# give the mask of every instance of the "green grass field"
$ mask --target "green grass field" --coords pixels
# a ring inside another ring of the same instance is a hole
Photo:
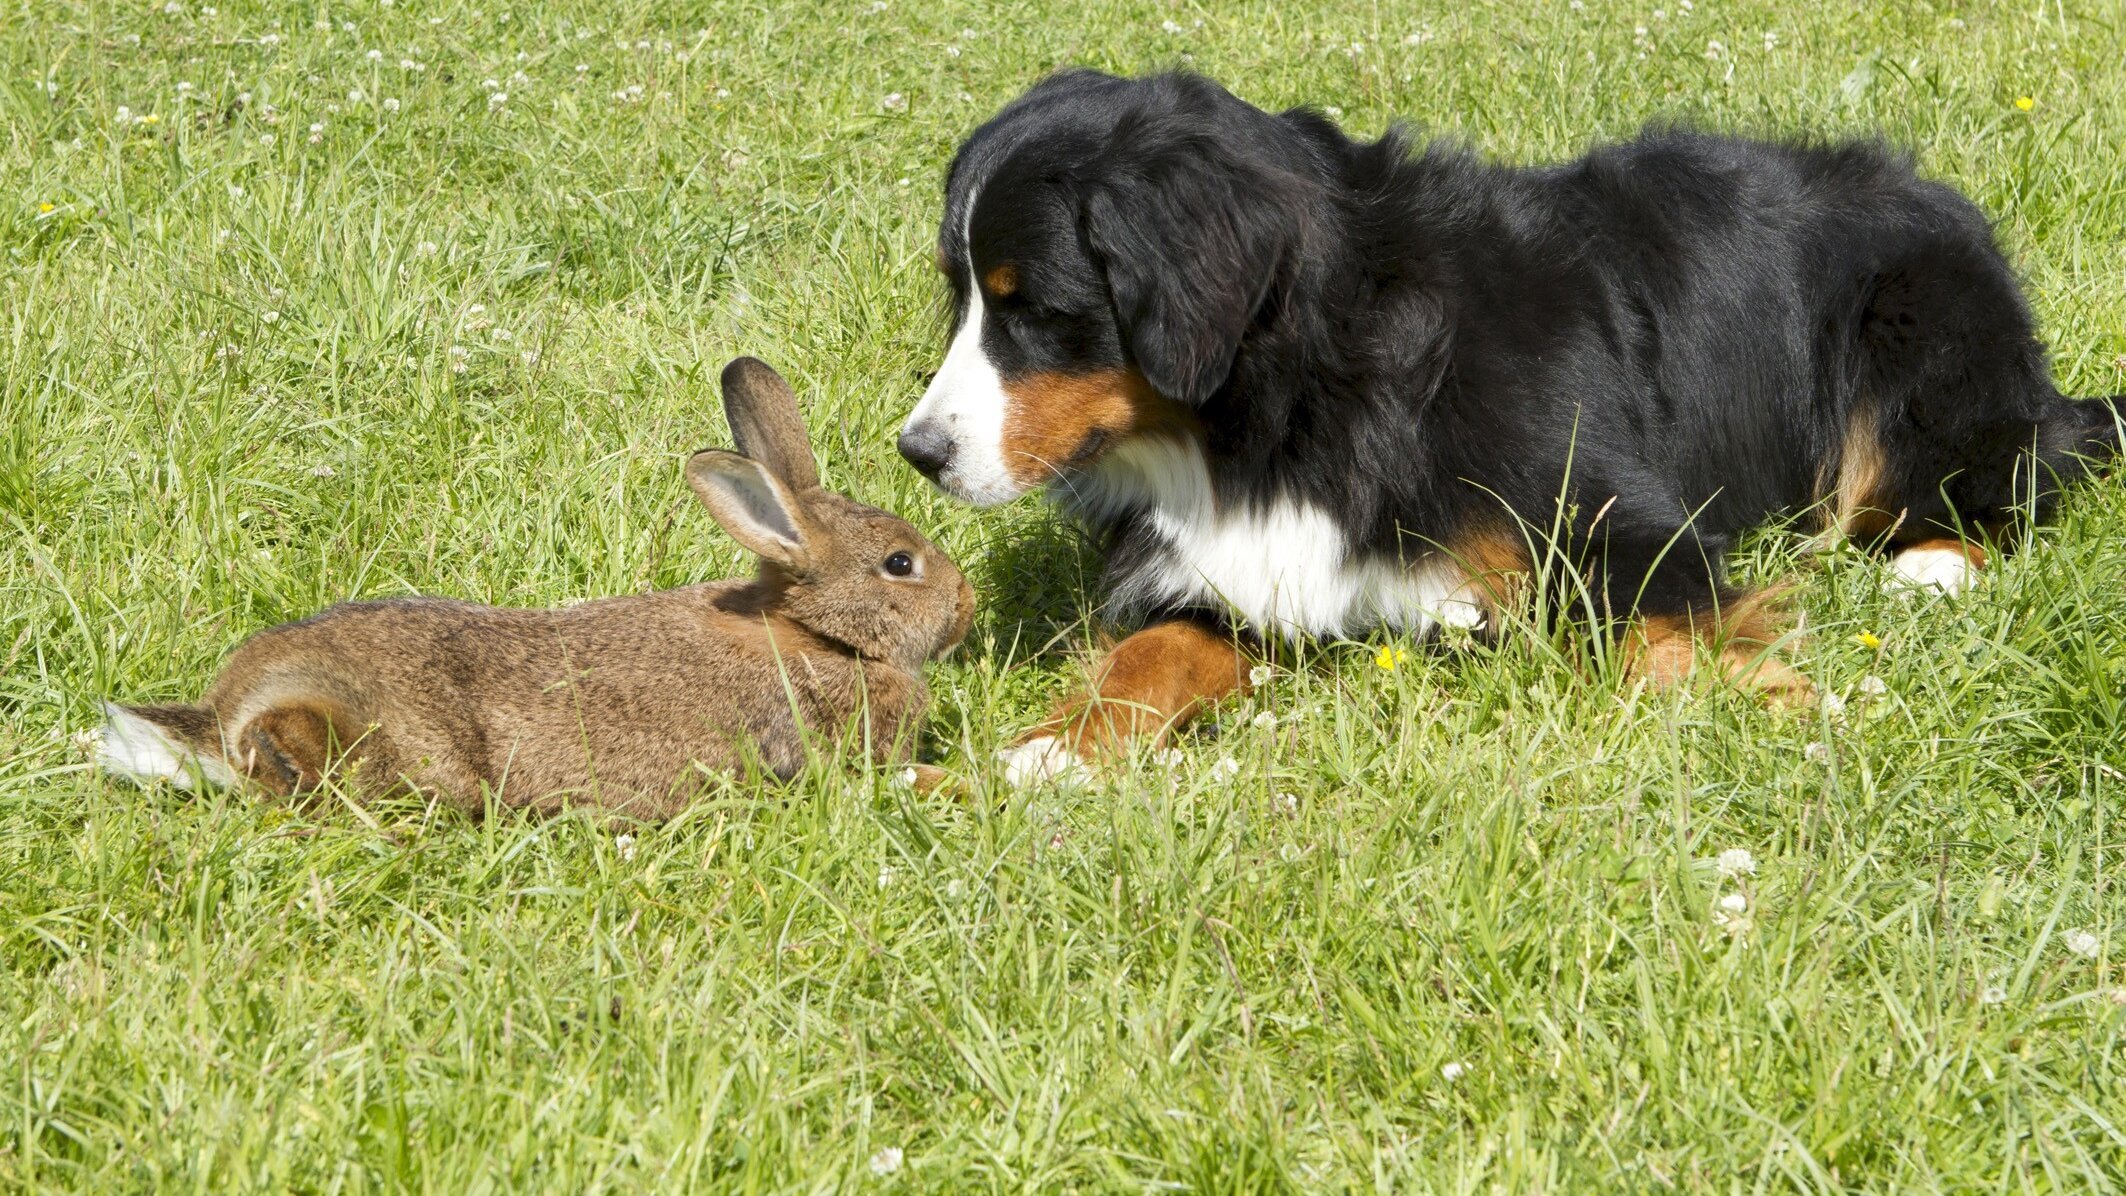
[[[1556,158],[1656,119],[1816,137],[1879,130],[1996,213],[2071,393],[2126,391],[2126,13],[2106,0],[1807,6],[1755,0],[1488,0],[1412,13],[1377,4],[546,3],[6,0],[0,34],[0,1189],[105,1191],[1164,1190],[2115,1191],[2126,1166],[2126,484],[2085,487],[2034,547],[1959,600],[1899,598],[1870,561],[1767,534],[1746,568],[1795,580],[1811,632],[1792,655],[1845,710],[1773,714],[1730,692],[1636,693],[1565,637],[1378,664],[1382,643],[1322,646],[1186,741],[1180,765],[1143,761],[1086,789],[1004,794],[983,763],[1083,666],[1092,557],[1038,502],[980,513],[937,497],[892,453],[892,434],[943,350],[941,289],[928,262],[944,165],[961,134],[1053,66],[1197,67],[1265,107],[1315,102],[1363,132],[1402,118],[1515,162]],[[725,787],[674,824],[621,834],[591,818],[469,820],[400,802],[297,810],[107,782],[86,761],[97,698],[187,699],[241,636],[343,597],[425,593],[534,605],[731,575],[745,563],[683,489],[682,454],[725,439],[713,379],[741,351],[779,364],[806,398],[828,483],[910,516],[966,565],[985,603],[970,645],[936,671],[930,757],[976,767],[979,798],[930,799],[828,760],[787,790]]]

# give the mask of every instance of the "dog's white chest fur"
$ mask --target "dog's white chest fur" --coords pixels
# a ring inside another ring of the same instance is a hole
[[[1289,496],[1248,508],[1220,508],[1201,452],[1192,444],[1160,438],[1141,438],[1118,447],[1091,475],[1073,479],[1063,501],[1098,519],[1133,513],[1147,523],[1162,545],[1155,558],[1124,579],[1115,597],[1125,606],[1179,603],[1222,607],[1253,630],[1294,638],[1355,636],[1378,627],[1421,634],[1435,625],[1475,626],[1484,613],[1470,593],[1465,574],[1445,553],[1435,552],[1409,563],[1354,552],[1345,533],[1324,509]]]

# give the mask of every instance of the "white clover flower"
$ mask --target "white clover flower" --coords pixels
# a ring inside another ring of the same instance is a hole
[[[890,887],[896,878],[896,871],[889,866],[882,865],[877,876],[877,887],[881,890]]]
[[[1221,758],[1212,764],[1210,770],[1213,776],[1223,779],[1228,779],[1238,775],[1241,770],[1241,764],[1231,756]]]
[[[907,176],[902,176],[897,181],[896,186],[904,188],[910,186],[913,181]]]
[[[321,479],[328,479],[336,476],[336,469],[328,463],[320,463],[309,470],[310,476]]]
[[[579,75],[587,73],[589,66],[585,63],[579,63],[575,65],[574,71]]]
[[[888,111],[905,111],[908,105],[906,97],[898,91],[886,94],[881,101],[881,107]]]
[[[258,139],[258,144],[262,146],[270,146],[274,144],[276,140],[275,134],[268,132],[260,135]]]
[[[373,48],[366,52],[365,57],[369,62],[378,62],[382,60],[383,54],[381,50]]]
[[[1162,32],[1171,35],[1178,35],[1183,32],[1183,28],[1175,21],[1169,19],[1162,22],[1161,27]]]
[[[1723,44],[1716,39],[1708,40],[1704,56],[1710,60],[1720,60],[1725,54],[1726,50]]]
[[[261,313],[261,320],[266,324],[271,325],[277,323],[280,317],[280,313],[275,310],[268,310]]]
[[[886,1147],[875,1153],[869,1160],[869,1168],[875,1176],[882,1177],[895,1173],[903,1166],[904,1156],[902,1149],[898,1147]]]
[[[416,244],[416,255],[424,257],[434,256],[439,250],[436,242],[424,240]]]
[[[498,89],[500,85],[496,79],[490,77],[482,81],[480,86],[483,90],[491,92]]]
[[[1297,814],[1299,807],[1299,799],[1295,794],[1288,792],[1281,792],[1276,795],[1275,801],[1277,806],[1283,813],[1290,815]]]
[[[2066,932],[2062,939],[2063,944],[2069,952],[2084,958],[2095,958],[2100,954],[2103,944],[2097,935],[2085,929],[2074,929]]]
[[[1841,719],[1846,712],[1847,704],[1844,698],[1837,693],[1826,690],[1823,694],[1822,704],[1827,716],[1834,721]]]
[[[1987,986],[1981,990],[1978,998],[1981,1004],[1988,1005],[1996,1005],[2005,1002],[2007,998],[2007,993],[2004,987],[1996,984]]]
[[[1251,725],[1258,730],[1265,730],[1274,729],[1278,724],[1278,718],[1275,713],[1266,710],[1258,713],[1251,719]]]
[[[1879,676],[1868,674],[1858,684],[1858,692],[1871,697],[1880,696],[1888,692],[1887,683]]]
[[[402,103],[395,97],[387,97],[382,102],[382,106],[386,112],[395,113],[399,111]]]
[[[104,740],[102,728],[97,727],[89,727],[76,730],[69,737],[70,749],[78,756],[84,758],[94,758],[101,752]]]
[[[1721,851],[1715,862],[1718,873],[1724,877],[1733,877],[1741,875],[1754,875],[1757,867],[1755,859],[1749,850],[1737,847]]]
[[[1748,904],[1747,897],[1738,891],[1722,895],[1717,904],[1722,911],[1732,914],[1747,912]]]
[[[722,87],[718,87],[715,91],[716,98],[721,99],[729,98],[731,94],[727,88]]]
[[[1274,670],[1269,664],[1255,665],[1248,674],[1248,680],[1251,686],[1258,687],[1268,683],[1274,675]]]
[[[508,93],[496,92],[489,95],[488,102],[490,109],[499,109],[505,106],[508,100]]]
[[[1325,105],[1322,111],[1331,118],[1341,118],[1345,111],[1339,106],[1335,105]]]
[[[181,81],[176,84],[175,90],[181,96],[190,92],[194,89],[194,85],[188,81]]]
[[[1460,1061],[1451,1061],[1441,1066],[1440,1073],[1442,1079],[1450,1083],[1456,1082],[1468,1073],[1469,1067]]]
[[[360,88],[351,89],[347,94],[347,99],[349,103],[354,104],[362,103],[366,97],[364,92]]]

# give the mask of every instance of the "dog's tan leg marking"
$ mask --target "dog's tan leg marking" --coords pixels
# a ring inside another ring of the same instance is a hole
[[[1231,637],[1190,619],[1156,624],[1123,640],[1095,667],[1089,687],[1061,703],[1046,721],[1003,754],[1007,780],[1018,786],[1076,772],[1127,752],[1132,741],[1148,737],[1154,747],[1207,706],[1247,685],[1248,655]]]

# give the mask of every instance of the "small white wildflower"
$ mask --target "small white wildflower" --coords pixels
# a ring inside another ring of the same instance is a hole
[[[1155,750],[1151,755],[1152,762],[1162,767],[1171,769],[1179,767],[1185,760],[1185,755],[1177,748],[1167,747]]]
[[[387,97],[382,101],[382,105],[385,111],[395,113],[399,111],[401,106],[401,101],[394,97]]]
[[[325,126],[323,122],[314,122],[309,127],[309,132],[313,135],[321,134],[324,130]]]
[[[869,1160],[869,1168],[875,1176],[882,1177],[895,1173],[902,1167],[904,1159],[903,1150],[898,1147],[886,1147],[875,1153]]]
[[[1652,19],[1656,21],[1662,21],[1666,19],[1668,14],[1664,9],[1656,9],[1652,11]]]
[[[174,0],[171,0],[163,6],[163,13],[168,16],[177,16],[182,14],[183,10],[182,6]]]
[[[1248,679],[1251,686],[1259,687],[1269,682],[1274,675],[1274,669],[1266,664],[1254,666],[1249,672]]]
[[[328,479],[336,476],[336,469],[328,463],[320,463],[309,471],[312,477],[323,479]]]
[[[1987,985],[1979,994],[1979,1002],[1986,1005],[1996,1005],[2005,1002],[2007,998],[2007,993],[2004,987],[1997,985]]]
[[[881,890],[889,888],[896,878],[895,870],[889,866],[882,865],[877,876],[877,887]]]
[[[1724,894],[1718,901],[1720,909],[1729,913],[1741,913],[1746,911],[1748,907],[1748,901],[1746,896],[1738,892]]]
[[[534,350],[525,350],[519,354],[521,363],[527,366],[536,365],[540,357],[538,351]]]
[[[261,313],[260,319],[266,324],[271,325],[277,323],[280,317],[280,312],[273,310],[268,310]]]
[[[418,256],[426,257],[435,255],[438,251],[437,243],[425,240],[417,243],[416,252]]]
[[[2098,936],[2085,929],[2075,929],[2064,933],[2062,940],[2063,944],[2070,953],[2086,958],[2095,958],[2101,953],[2102,943]]]
[[[181,97],[194,89],[194,84],[188,81],[181,81],[176,84],[175,90]]]
[[[1213,775],[1221,779],[1228,779],[1237,775],[1241,770],[1241,766],[1237,760],[1232,757],[1226,756],[1213,763],[1210,770]]]
[[[488,102],[490,109],[499,109],[506,105],[508,98],[507,92],[496,92],[488,96]]]
[[[1334,105],[1326,105],[1323,110],[1325,114],[1332,118],[1340,118],[1344,115],[1344,111],[1340,106]]]
[[[1178,35],[1183,32],[1183,28],[1175,21],[1169,19],[1162,22],[1161,31],[1169,35]]]
[[[347,99],[349,103],[356,104],[362,103],[365,98],[365,94],[360,88],[351,89],[347,94]]]
[[[1725,46],[1719,41],[1715,39],[1708,41],[1704,56],[1711,60],[1720,60],[1725,54]]]
[[[587,73],[589,69],[588,64],[582,63],[577,63],[574,68],[575,73],[579,75]]]
[[[77,730],[70,735],[69,740],[71,750],[78,756],[84,758],[93,758],[99,754],[103,745],[103,731],[97,727],[89,727]]]
[[[258,139],[258,144],[262,146],[270,146],[274,144],[276,140],[275,134],[268,132],[260,135]]]
[[[905,188],[910,186],[912,182],[911,178],[907,176],[902,176],[897,181],[896,186]]]
[[[1450,1083],[1456,1082],[1468,1073],[1469,1068],[1464,1063],[1457,1061],[1451,1061],[1441,1066],[1440,1073],[1442,1079]]]
[[[1775,31],[1767,30],[1763,36],[1763,41],[1764,49],[1769,51],[1775,48],[1778,44],[1781,36]]]
[[[1745,848],[1736,847],[1721,851],[1715,862],[1718,873],[1724,877],[1732,877],[1742,875],[1754,875],[1757,868],[1756,862],[1751,852]]]
[[[1251,725],[1258,730],[1265,730],[1274,729],[1278,724],[1278,718],[1275,713],[1265,710],[1256,714],[1251,721]]]
[[[890,92],[881,99],[881,107],[888,111],[904,111],[907,107],[907,99],[901,92]]]
[[[526,73],[520,70],[512,73],[509,80],[510,85],[521,88],[530,85],[532,79]]]
[[[1281,792],[1276,795],[1275,802],[1280,811],[1288,815],[1297,814],[1299,806],[1299,799],[1295,794],[1288,792]]]
[[[483,80],[480,85],[481,89],[490,92],[499,89],[500,85],[496,79],[490,77]]]
[[[1834,692],[1826,691],[1823,695],[1822,705],[1827,716],[1834,721],[1841,719],[1846,712],[1847,703],[1842,696]]]
[[[383,54],[381,50],[373,48],[366,52],[365,57],[369,62],[378,62],[382,60]]]
[[[1864,677],[1858,684],[1858,692],[1871,697],[1884,695],[1888,690],[1887,684],[1881,677],[1871,674]]]
[[[718,87],[715,91],[716,98],[721,99],[727,99],[731,94],[727,88],[722,87]]]

